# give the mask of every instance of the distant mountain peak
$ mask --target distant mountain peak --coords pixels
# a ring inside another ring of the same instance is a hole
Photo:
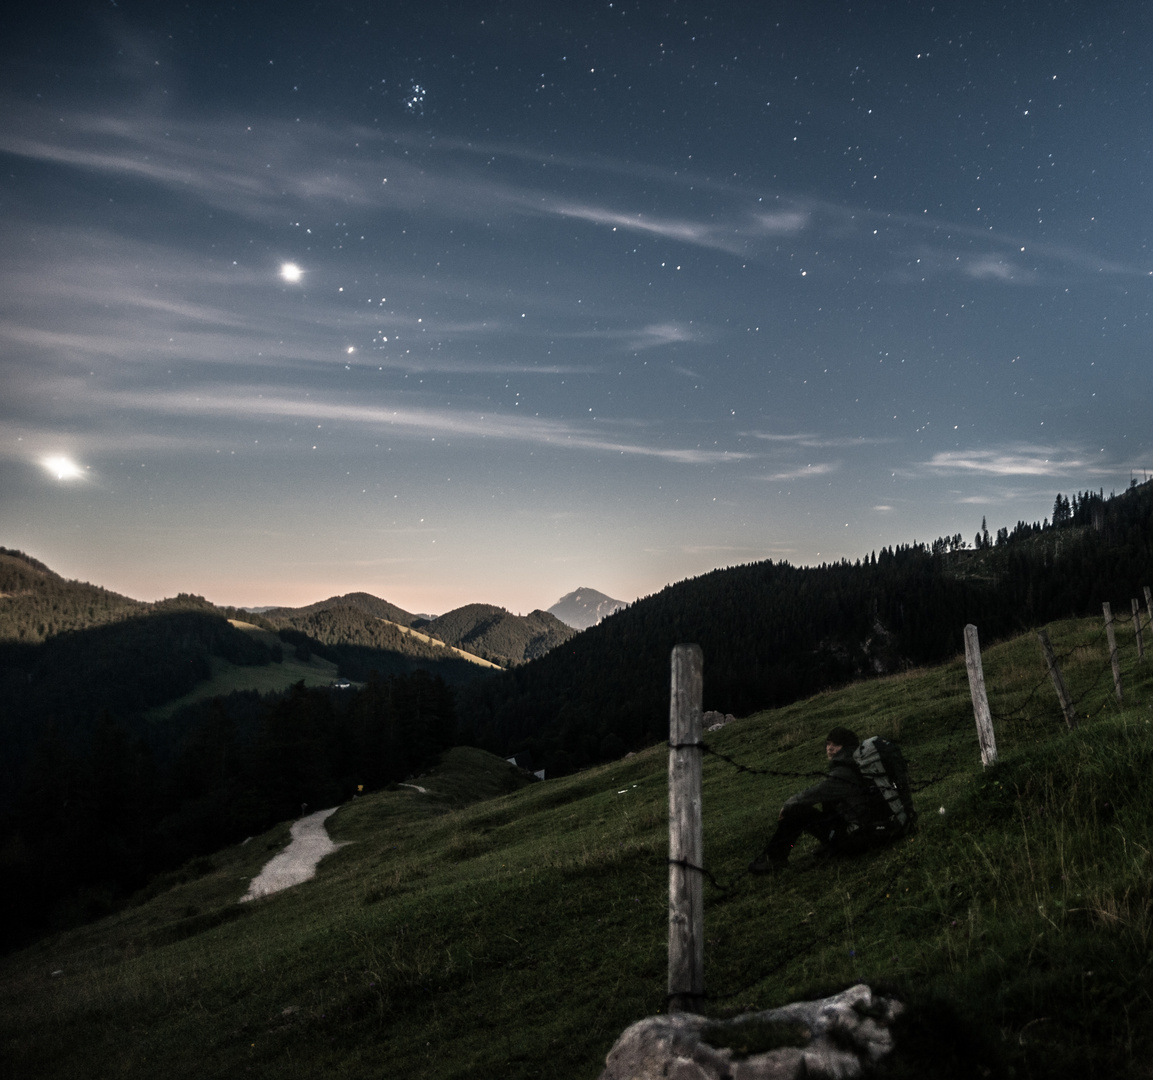
[[[561,621],[577,630],[583,630],[595,625],[604,618],[618,610],[627,606],[626,602],[614,599],[592,588],[581,587],[563,597],[547,610]]]

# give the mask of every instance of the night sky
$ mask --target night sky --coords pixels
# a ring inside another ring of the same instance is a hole
[[[359,589],[422,613],[483,601],[525,613],[583,585],[628,601],[712,568],[770,558],[811,565],[906,542],[1047,518],[1057,491],[1121,490],[1153,464],[1151,186],[1153,5],[1146,3],[399,3],[118,3],[34,5],[0,25],[0,545],[26,550],[60,572],[147,600],[190,590],[224,605],[300,604]]]

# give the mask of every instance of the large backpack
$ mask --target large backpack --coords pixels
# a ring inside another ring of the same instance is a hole
[[[887,837],[901,837],[911,829],[916,819],[905,760],[899,746],[895,743],[880,736],[873,736],[863,741],[853,753],[853,760],[874,796],[874,810],[871,828]]]

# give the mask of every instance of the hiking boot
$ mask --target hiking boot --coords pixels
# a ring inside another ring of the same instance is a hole
[[[748,873],[760,875],[778,873],[787,867],[787,860],[771,858],[767,853],[761,853],[748,866]]]

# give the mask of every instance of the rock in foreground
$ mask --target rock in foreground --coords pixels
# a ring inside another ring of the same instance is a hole
[[[600,1080],[791,1080],[802,1077],[847,1080],[861,1076],[894,1047],[890,1027],[903,1008],[897,1000],[875,995],[862,983],[832,997],[816,1001],[793,1003],[780,1008],[716,1021],[687,1012],[651,1017],[630,1026],[609,1052]]]

